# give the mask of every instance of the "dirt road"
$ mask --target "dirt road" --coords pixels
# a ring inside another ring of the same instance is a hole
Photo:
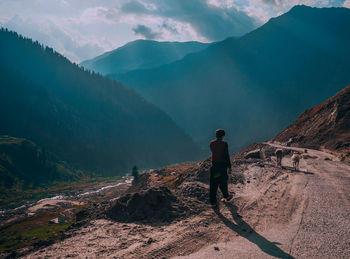
[[[289,198],[298,200],[299,205],[291,217],[291,221],[286,224],[266,224],[264,229],[259,234],[254,231],[249,235],[243,235],[239,233],[241,237],[233,238],[228,242],[216,243],[184,258],[268,258],[272,257],[283,258],[350,258],[350,165],[337,161],[331,161],[327,159],[337,160],[334,156],[327,153],[309,149],[307,154],[318,158],[301,160],[301,172],[293,172],[293,179],[285,190],[294,187],[294,191],[289,192]],[[230,217],[226,218],[227,226],[237,233],[238,225],[234,224],[234,212]],[[290,158],[285,158],[283,162],[285,166],[291,166]],[[282,202],[279,209],[288,209],[288,203]],[[264,228],[263,218],[258,228]],[[291,148],[298,151],[304,151],[304,149]],[[275,208],[267,208],[273,212]],[[262,213],[261,218],[267,217]]]
[[[241,170],[245,177],[245,184],[230,185],[229,189],[236,193],[234,200],[228,204],[221,203],[218,210],[206,209],[201,213],[190,218],[179,220],[168,225],[123,223],[106,220],[95,220],[90,225],[75,232],[73,236],[29,255],[28,258],[44,257],[115,258],[271,258],[350,258],[350,164],[336,161],[336,157],[320,151],[308,150],[308,158],[301,161],[300,171],[291,171],[291,161],[289,156],[283,159],[283,169],[277,167],[273,161],[261,163],[248,163],[237,166],[235,170]],[[301,151],[305,150],[292,148]]]

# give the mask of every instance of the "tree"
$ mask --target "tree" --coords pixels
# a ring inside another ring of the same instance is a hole
[[[135,165],[132,169],[132,175],[134,178],[134,180],[137,180],[138,179],[139,171],[138,173],[138,169]]]

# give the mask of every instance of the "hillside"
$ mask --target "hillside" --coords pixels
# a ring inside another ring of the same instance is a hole
[[[350,159],[350,86],[348,86],[329,99],[322,103],[305,111],[286,129],[271,140],[286,143],[292,146],[301,146],[319,149],[325,149],[339,153],[345,156],[344,158]]]
[[[40,148],[32,142],[25,139],[16,138],[8,136],[0,136],[0,191],[4,188],[20,187],[24,187],[56,180],[65,180],[67,181],[75,179],[79,177],[70,167],[61,161],[59,161],[55,155],[42,148]]]
[[[198,162],[184,163],[142,172],[131,184],[127,179],[120,183],[126,188],[116,196],[116,191],[99,193],[97,201],[91,197],[67,196],[58,201],[47,199],[23,208],[20,215],[31,212],[32,217],[8,221],[15,212],[9,211],[2,216],[0,255],[26,258],[41,257],[82,257],[86,256],[128,258],[189,258],[320,258],[347,257],[350,251],[348,244],[350,206],[343,206],[348,203],[350,179],[350,164],[326,150],[316,150],[309,147],[315,142],[311,137],[313,133],[304,138],[295,137],[295,133],[304,132],[308,126],[311,133],[321,129],[320,139],[340,139],[339,134],[348,134],[350,129],[347,123],[349,106],[349,86],[322,104],[308,110],[291,126],[277,136],[291,137],[295,140],[291,146],[286,143],[253,143],[236,155],[231,157],[232,170],[229,175],[228,189],[235,197],[229,202],[219,202],[219,206],[213,209],[209,205],[209,179],[211,163],[209,159]],[[75,209],[75,216],[68,221],[56,225],[58,229],[65,228],[60,232],[61,238],[48,239],[37,234],[34,224],[40,220],[42,228],[53,226],[46,222],[56,216],[58,211],[71,211],[65,204],[73,204],[78,202],[80,207]],[[31,245],[22,240],[21,233],[15,230],[20,226],[27,224],[30,219],[32,235]],[[296,152],[301,158],[298,170],[293,167],[292,156]],[[247,152],[260,149],[262,156],[247,159]],[[281,166],[276,163],[276,149],[282,149],[283,157]],[[16,236],[22,249],[9,250],[15,246],[11,242],[12,236]],[[45,242],[37,243],[38,236]],[[110,187],[106,186],[98,189],[102,190]],[[218,199],[222,198],[219,191]]]
[[[116,82],[96,74],[85,71],[51,49],[2,28],[0,35],[0,134],[29,139],[34,142],[40,147],[52,152],[75,168],[85,169],[108,175],[126,174],[135,163],[139,167],[155,167],[180,161],[198,158],[200,151],[189,136],[184,133],[173,121],[170,117],[155,106],[146,101],[133,91]]]
[[[110,75],[111,78],[117,79],[135,89],[146,98],[163,109],[201,145],[206,146],[216,128],[224,128],[228,130],[227,138],[231,151],[237,151],[252,142],[269,139],[287,126],[304,110],[323,101],[350,83],[350,30],[350,9],[342,8],[314,8],[303,6],[296,6],[287,13],[272,19],[261,27],[238,39],[231,38],[215,44],[198,53],[189,54],[182,60],[153,69],[132,71],[121,75]]]
[[[29,140],[7,136],[0,136],[0,208],[5,207],[11,203],[11,199],[22,194],[23,190],[27,190],[49,185],[55,182],[62,181],[68,182],[76,180],[87,175],[70,167],[69,165],[60,160],[53,154],[43,148],[38,147],[37,145]],[[25,199],[29,197],[24,197]]]
[[[116,73],[116,74],[128,72],[132,70],[152,68],[166,64],[182,59],[187,54],[200,51],[208,47],[209,44],[197,42],[160,42],[149,40],[135,40],[137,41],[130,42],[123,46],[112,51],[102,54],[102,55],[89,60],[83,61],[80,65],[87,69],[103,74],[103,75]]]

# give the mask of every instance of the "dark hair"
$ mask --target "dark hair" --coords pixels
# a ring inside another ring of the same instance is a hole
[[[222,129],[217,129],[216,132],[216,138],[220,138],[224,136],[225,136],[225,131]]]

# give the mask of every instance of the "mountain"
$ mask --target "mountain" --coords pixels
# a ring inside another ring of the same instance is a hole
[[[350,159],[350,86],[348,86],[324,102],[303,112],[289,127],[272,139],[273,141],[284,142],[288,142],[293,146],[308,147],[318,149],[325,149],[345,155],[345,158]]]
[[[200,151],[191,138],[187,135],[175,124],[171,118],[158,108],[145,100],[133,91],[116,82],[91,72],[85,71],[69,61],[52,49],[41,45],[37,42],[22,37],[13,32],[2,29],[0,35],[0,135],[7,135],[27,139],[57,155],[60,159],[77,168],[90,170],[107,175],[118,175],[130,170],[133,165],[140,167],[154,167],[185,160],[197,159]]]
[[[130,42],[121,47],[89,60],[83,61],[80,65],[86,68],[104,75],[106,74],[119,73],[124,73],[132,70],[153,68],[162,65],[170,63],[183,58],[187,54],[203,50],[209,46],[209,44],[191,41],[192,42],[160,42],[149,40],[135,40],[137,41]]]
[[[342,8],[314,8],[303,6],[296,6],[286,13],[270,20],[263,26],[239,38],[230,38],[212,45],[203,51],[190,54],[179,61],[152,69],[132,71],[124,74],[109,75],[135,89],[146,98],[163,109],[200,144],[206,146],[216,128],[225,128],[228,132],[227,137],[231,151],[237,151],[251,142],[269,139],[285,128],[304,110],[325,100],[350,83],[350,9]]]

